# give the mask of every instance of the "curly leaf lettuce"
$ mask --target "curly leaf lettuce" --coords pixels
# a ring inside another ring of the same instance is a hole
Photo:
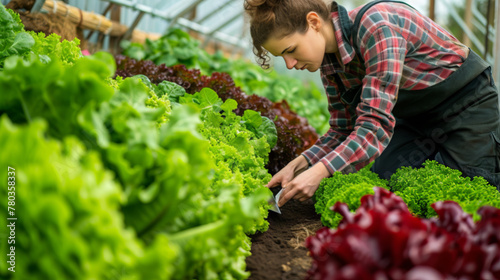
[[[79,46],[81,41],[77,38],[75,38],[71,41],[63,40],[61,43],[61,36],[54,33],[47,35],[42,32],[36,33],[30,30],[27,34],[31,35],[34,40],[34,44],[31,49],[31,52],[38,56],[40,60],[46,63],[47,62],[54,59],[59,60],[64,64],[73,64],[78,60],[83,57]]]
[[[414,214],[418,216],[427,218],[436,216],[436,213],[432,207],[432,203],[439,201],[451,200],[457,202],[465,212],[473,215],[474,220],[480,219],[477,211],[481,206],[488,205],[500,208],[500,193],[482,177],[475,177],[473,178],[463,177],[459,170],[452,169],[436,162],[428,160],[423,164],[424,168],[419,168],[403,167],[397,170],[391,177],[389,182],[392,191],[403,199]]]
[[[368,166],[355,173],[345,174],[337,172],[330,177],[322,180],[319,187],[314,196],[316,212],[321,215],[321,220],[324,225],[332,228],[337,227],[342,218],[340,214],[331,210],[337,201],[347,204],[351,212],[354,212],[360,205],[360,198],[367,194],[373,194],[373,187],[377,186],[388,189],[387,185],[387,181],[379,178],[378,175],[370,171]]]
[[[181,103],[194,105],[201,111],[200,116],[202,121],[199,131],[209,142],[209,150],[217,166],[214,173],[214,182],[231,180],[243,186],[240,190],[240,197],[248,196],[261,188],[270,195],[270,191],[264,187],[270,176],[265,167],[271,149],[264,133],[257,133],[256,127],[261,127],[263,120],[259,113],[247,109],[246,117],[237,116],[233,111],[237,106],[236,100],[229,99],[223,102],[214,91],[209,88],[205,88],[193,95],[186,95],[180,98]],[[252,233],[258,230],[265,231],[268,227],[268,222],[263,219],[267,216],[268,207],[266,200],[262,200],[259,208],[261,217],[253,228],[247,232]],[[220,191],[216,186],[211,187],[214,192]]]

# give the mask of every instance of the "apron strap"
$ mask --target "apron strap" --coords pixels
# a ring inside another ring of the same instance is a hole
[[[401,1],[391,0],[375,0],[364,5],[359,11],[356,16],[354,23],[352,23],[349,17],[346,9],[335,1],[333,1],[331,7],[331,11],[333,12],[336,6],[339,14],[339,19],[342,31],[344,42],[351,42],[352,38],[352,46],[362,63],[364,63],[364,60],[357,46],[357,37],[362,16],[363,16],[368,9],[375,5],[379,3],[385,2],[396,3],[404,4],[414,9],[411,5]]]
[[[392,111],[395,116],[401,118],[409,118],[414,117],[424,112],[431,110],[452,96],[462,88],[475,79],[479,75],[491,66],[473,51],[469,49],[469,54],[468,56],[461,66],[442,82],[420,90],[409,90],[401,89],[399,90],[396,104]]]

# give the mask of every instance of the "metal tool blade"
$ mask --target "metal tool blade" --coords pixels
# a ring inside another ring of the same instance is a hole
[[[274,212],[281,214],[281,211],[278,206],[278,202],[281,194],[283,190],[282,188],[276,195],[271,198],[270,197],[269,203],[271,204],[271,208],[269,210],[273,211]]]

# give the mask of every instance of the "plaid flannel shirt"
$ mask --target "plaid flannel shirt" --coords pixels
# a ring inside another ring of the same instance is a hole
[[[364,66],[358,59],[352,46],[352,42],[345,42],[342,37],[338,13],[335,6],[332,13],[334,29],[342,63],[341,65],[333,54],[325,55],[320,71],[327,96],[330,115],[330,129],[310,148],[302,153],[311,165],[322,162],[332,175],[335,171],[350,172],[361,168],[378,157],[389,143],[394,131],[395,119],[391,112],[396,102],[399,89],[423,89],[441,82],[461,66],[468,54],[468,47],[462,44],[448,32],[431,20],[407,5],[394,3],[379,3],[366,11],[361,20],[357,39],[357,45],[365,61]],[[348,89],[362,84],[361,103],[354,109],[340,100],[339,89],[332,73],[338,73],[344,86]],[[348,13],[352,23],[361,6]]]

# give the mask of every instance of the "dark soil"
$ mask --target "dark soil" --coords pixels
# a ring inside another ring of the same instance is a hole
[[[311,265],[312,260],[308,255],[308,249],[303,245],[307,236],[314,235],[316,231],[322,227],[319,215],[315,213],[313,201],[300,202],[291,200],[281,208],[282,215],[270,211],[268,219],[270,226],[268,231],[251,236],[252,242],[251,255],[246,259],[247,266],[247,270],[251,272],[250,280],[261,280],[270,279],[274,280],[283,279],[304,279]]]

